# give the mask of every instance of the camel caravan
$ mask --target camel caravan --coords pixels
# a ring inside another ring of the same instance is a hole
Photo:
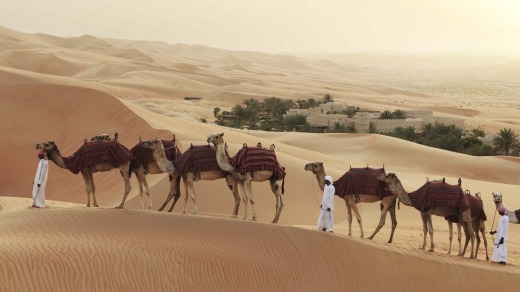
[[[154,139],[142,141],[140,137],[138,143],[129,149],[119,143],[117,132],[114,139],[106,134],[94,136],[89,140],[85,139],[83,144],[71,157],[63,157],[54,141],[48,141],[37,144],[36,149],[45,151],[49,159],[61,168],[67,169],[74,174],[81,173],[85,183],[87,195],[87,207],[91,206],[91,194],[93,199],[93,206],[98,207],[95,192],[93,173],[119,169],[125,185],[122,202],[116,208],[123,209],[130,190],[130,175],[135,173],[139,188],[140,210],[144,210],[144,194],[148,199],[148,210],[152,210],[151,192],[146,179],[147,174],[168,174],[170,183],[169,193],[164,203],[158,210],[162,211],[174,199],[168,211],[171,213],[180,196],[180,181],[183,181],[185,193],[182,213],[186,213],[188,198],[191,198],[193,205],[192,214],[197,214],[197,199],[194,183],[198,181],[224,179],[234,198],[232,218],[237,218],[241,200],[244,204],[244,219],[248,219],[248,203],[252,208],[252,221],[257,221],[257,216],[251,182],[260,182],[269,181],[276,203],[273,224],[278,222],[284,205],[282,200],[286,171],[277,159],[274,144],[265,149],[259,142],[256,146],[245,145],[233,156],[229,155],[223,133],[214,133],[208,136],[206,145],[192,145],[182,153],[176,142],[174,135],[172,140]],[[373,239],[385,224],[387,213],[391,213],[391,232],[387,243],[392,243],[397,223],[396,212],[397,202],[413,207],[419,211],[423,226],[423,241],[420,249],[425,250],[427,235],[430,234],[430,252],[434,251],[432,215],[444,217],[449,225],[449,254],[451,253],[453,234],[452,223],[457,223],[459,250],[458,255],[463,257],[471,240],[470,258],[476,258],[482,237],[487,261],[488,257],[485,222],[487,219],[480,194],[471,195],[469,190],[462,191],[460,178],[457,185],[449,185],[444,179],[428,181],[414,192],[407,192],[395,173],[386,173],[384,168],[367,168],[350,168],[346,173],[333,183],[336,195],[344,200],[347,210],[348,236],[352,236],[352,211],[360,227],[360,238],[364,237],[362,219],[357,204],[379,202],[381,211],[378,225],[368,239]],[[312,162],[305,165],[303,170],[312,172],[321,190],[325,188],[325,165],[321,162]],[[520,220],[520,210],[507,211],[510,222],[518,224]],[[501,194],[493,192],[493,197],[496,209],[505,208]],[[461,239],[461,228],[467,237],[463,248]],[[243,195],[242,200],[239,194],[239,187]],[[475,237],[477,242],[474,249]]]

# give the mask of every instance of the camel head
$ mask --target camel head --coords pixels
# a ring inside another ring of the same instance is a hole
[[[208,136],[207,142],[209,143],[213,143],[216,147],[216,145],[224,142],[223,137],[224,133],[220,132],[216,132]]]
[[[45,142],[44,142],[36,144],[35,148],[38,150],[42,150],[46,152],[46,153],[50,153],[55,150],[57,150],[57,147],[54,141],[47,141]]]
[[[158,138],[157,138],[141,142],[141,146],[144,148],[151,149],[151,150],[162,149],[164,150],[164,147],[162,141]]]
[[[383,173],[378,176],[377,177],[378,180],[383,181],[387,184],[394,183],[398,183],[400,182],[395,173],[389,173],[385,175],[384,173]]]
[[[492,192],[493,198],[495,203],[501,203],[502,201],[502,197],[501,193],[498,193]]]
[[[323,166],[323,162],[314,162],[312,163],[307,163],[304,168],[305,171],[312,171],[314,175],[315,174],[316,174],[322,171],[323,171],[324,167]]]

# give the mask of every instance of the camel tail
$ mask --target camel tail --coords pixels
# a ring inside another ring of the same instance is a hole
[[[131,178],[132,172],[132,164],[130,161],[129,166],[129,180]]]
[[[284,194],[284,190],[285,176],[284,176],[282,180],[282,187],[281,192],[282,190],[282,196]]]
[[[400,199],[398,199],[398,210],[400,210]]]

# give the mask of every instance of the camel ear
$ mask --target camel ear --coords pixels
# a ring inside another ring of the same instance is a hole
[[[224,133],[222,132],[223,133],[219,133],[219,137],[223,137]]]
[[[323,165],[323,162],[318,162],[318,165]]]

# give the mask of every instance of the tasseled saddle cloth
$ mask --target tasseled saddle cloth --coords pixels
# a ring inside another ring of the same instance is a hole
[[[100,163],[108,163],[115,167],[127,163],[133,159],[132,153],[124,146],[115,140],[110,141],[103,141],[85,142],[72,156],[63,158],[66,167],[75,174],[79,173],[84,168],[93,166]]]
[[[471,216],[472,218],[476,218],[479,220],[483,219],[484,221],[488,220],[484,210],[483,203],[482,199],[477,197],[470,194],[465,194],[466,199],[469,203],[471,206]],[[459,221],[457,216],[450,216],[450,217],[445,218],[457,223]]]
[[[520,209],[519,209],[515,211],[514,212],[516,216],[518,221],[520,222]]]
[[[286,174],[284,169],[277,160],[273,144],[270,149],[264,148],[258,143],[257,147],[248,147],[245,143],[243,146],[233,158],[229,158],[229,163],[236,169],[234,170],[243,175],[249,172],[249,173],[259,171],[273,171],[273,178],[280,180],[284,178]]]
[[[384,168],[377,169],[365,167],[367,168],[352,168],[341,177],[333,183],[335,190],[335,194],[342,198],[348,195],[373,195],[381,198],[393,195],[386,187],[384,182],[377,179],[378,175],[385,174]],[[359,202],[359,198],[356,198],[356,202]]]
[[[466,198],[460,185],[451,185],[444,182],[427,182],[422,187],[415,191],[410,193],[410,198],[413,206],[420,211],[425,211],[433,207],[458,207],[461,212],[462,212],[470,208],[470,204]]]
[[[182,176],[188,172],[193,172],[197,177],[200,172],[210,171],[219,169],[219,167],[216,158],[216,152],[213,147],[207,145],[195,146],[191,145],[191,147],[176,159],[173,163],[177,172],[179,172]]]
[[[148,163],[154,162],[153,151],[152,149],[145,148],[141,146],[141,143],[137,143],[133,148],[129,149],[134,157],[132,161],[132,169],[137,169],[141,165],[146,169]],[[168,160],[173,161],[182,154],[176,145],[174,141],[170,140],[161,140],[165,151],[165,155]]]

